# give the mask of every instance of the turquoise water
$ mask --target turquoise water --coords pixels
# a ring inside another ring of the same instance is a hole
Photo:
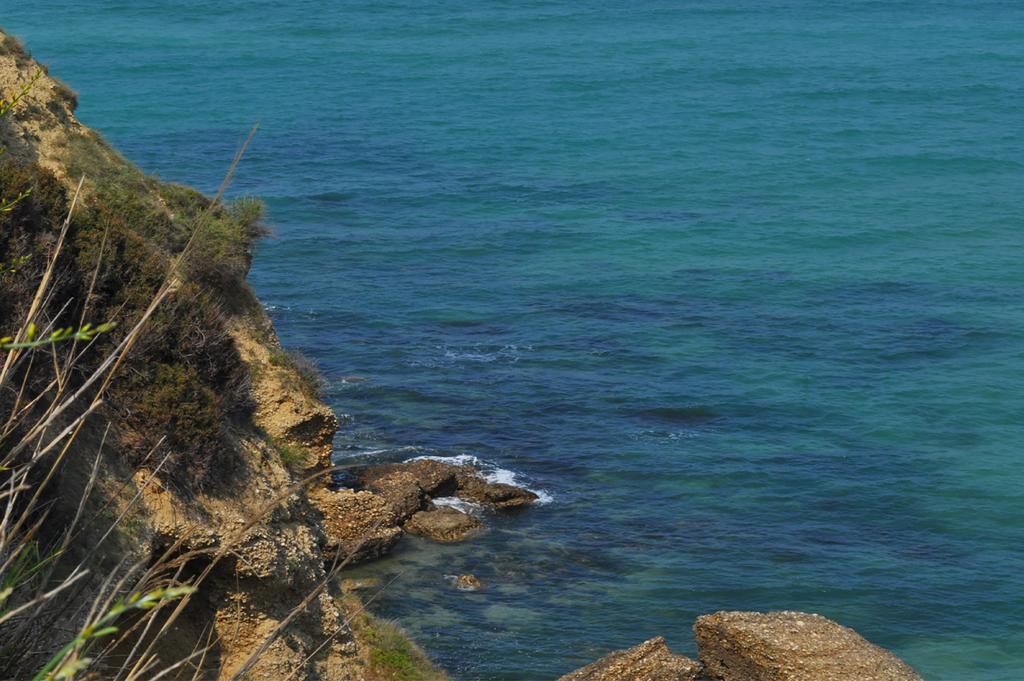
[[[721,609],[802,609],[836,618],[913,663],[930,681],[1018,680],[1024,673],[1024,424],[1024,211],[1024,4],[987,1],[722,0],[666,2],[209,2],[5,3],[0,20],[81,94],[80,115],[148,171],[212,190],[249,124],[263,125],[234,190],[266,197],[277,235],[261,245],[251,278],[285,341],[317,359],[330,381],[329,402],[352,419],[336,441],[339,463],[428,455],[474,455],[551,494],[552,502],[493,522],[490,534],[473,544],[441,546],[411,541],[384,563],[362,569],[395,580],[373,608],[400,621],[459,679],[548,680],[607,651],[661,633],[680,651],[694,653],[689,627],[696,614]],[[474,595],[453,591],[443,575],[471,570],[489,585]]]

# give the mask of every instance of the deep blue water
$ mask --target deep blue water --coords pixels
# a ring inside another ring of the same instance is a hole
[[[329,402],[352,419],[337,440],[339,463],[421,455],[474,455],[553,495],[553,502],[493,523],[485,539],[455,547],[408,541],[394,557],[359,571],[398,577],[373,608],[402,622],[457,679],[548,680],[606,652],[661,633],[681,652],[694,653],[689,628],[696,614],[721,609],[814,610],[852,626],[937,681],[1018,680],[1024,675],[1024,269],[1024,3],[998,1],[720,0],[665,2],[197,2],[3,2],[0,20],[81,94],[81,117],[148,171],[212,191],[251,122],[262,126],[233,191],[265,197],[277,234],[260,247],[251,279],[286,342],[316,359],[330,380]],[[475,595],[453,591],[443,574],[469,570],[489,584]]]

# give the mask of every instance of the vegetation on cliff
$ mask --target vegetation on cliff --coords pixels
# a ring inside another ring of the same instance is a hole
[[[77,175],[77,168],[92,168],[94,189],[69,218],[65,247],[50,264],[53,237],[70,211],[68,191],[52,172],[37,164],[7,157],[0,166],[0,197],[23,197],[0,216],[0,248],[6,262],[20,263],[6,274],[0,312],[0,328],[15,329],[23,323],[42,273],[51,265],[59,275],[46,292],[46,307],[38,312],[55,328],[77,325],[84,318],[118,325],[76,361],[77,376],[91,371],[125,339],[172,274],[171,266],[195,231],[199,236],[190,253],[202,255],[186,259],[183,278],[174,281],[175,294],[154,311],[131,353],[125,355],[121,369],[113,377],[104,397],[125,447],[120,452],[134,464],[142,462],[162,439],[172,453],[164,467],[175,483],[198,487],[210,482],[210,472],[230,466],[231,449],[224,443],[224,428],[234,419],[244,419],[254,408],[247,395],[247,374],[227,331],[223,308],[240,300],[226,296],[243,290],[248,250],[259,229],[259,213],[248,200],[235,209],[214,207],[207,198],[175,185],[156,185],[155,180],[121,169],[106,176],[102,163],[84,159],[88,147],[81,142],[72,145],[68,172]],[[29,380],[39,389],[52,378],[38,362],[12,380]],[[202,285],[215,277],[223,286]]]

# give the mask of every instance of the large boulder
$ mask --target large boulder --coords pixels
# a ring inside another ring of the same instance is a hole
[[[450,507],[436,507],[414,514],[406,523],[404,527],[408,533],[423,536],[441,542],[454,542],[462,540],[483,528],[483,522],[476,517]]]
[[[381,479],[390,477],[397,473],[408,473],[428,497],[440,497],[453,495],[457,488],[457,476],[460,472],[473,471],[472,467],[456,465],[433,459],[416,459],[404,463],[386,464],[365,468],[358,476],[360,483],[367,488],[373,488]]]
[[[870,643],[854,631],[819,615],[788,611],[763,613],[755,612],[720,612],[699,617],[693,625],[700,657],[709,678],[724,681],[921,681],[921,677],[908,665],[889,652]]]
[[[701,668],[698,663],[686,657],[672,653],[663,637],[655,637],[627,650],[616,651],[593,663],[561,677],[558,681],[694,681],[699,678]]]

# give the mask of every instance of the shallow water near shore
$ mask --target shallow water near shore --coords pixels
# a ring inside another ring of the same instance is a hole
[[[1024,665],[1024,474],[1020,466],[1024,429],[1024,209],[1024,6],[1015,2],[807,2],[549,3],[149,2],[145,3],[5,3],[0,21],[80,94],[80,117],[146,170],[212,192],[251,122],[262,126],[232,191],[266,197],[276,234],[259,247],[251,278],[285,342],[316,359],[329,380],[329,404],[352,418],[336,440],[341,464],[430,456],[473,456],[550,495],[550,502],[513,515],[489,517],[491,530],[475,542],[447,546],[409,538],[394,555],[352,574],[380,574],[389,586],[371,607],[400,621],[457,680],[550,680],[607,652],[661,633],[678,651],[693,654],[690,625],[697,614],[722,609],[794,609],[821,612],[899,654],[931,681],[1018,680]],[[478,592],[457,592],[444,577],[474,572],[486,585]]]

